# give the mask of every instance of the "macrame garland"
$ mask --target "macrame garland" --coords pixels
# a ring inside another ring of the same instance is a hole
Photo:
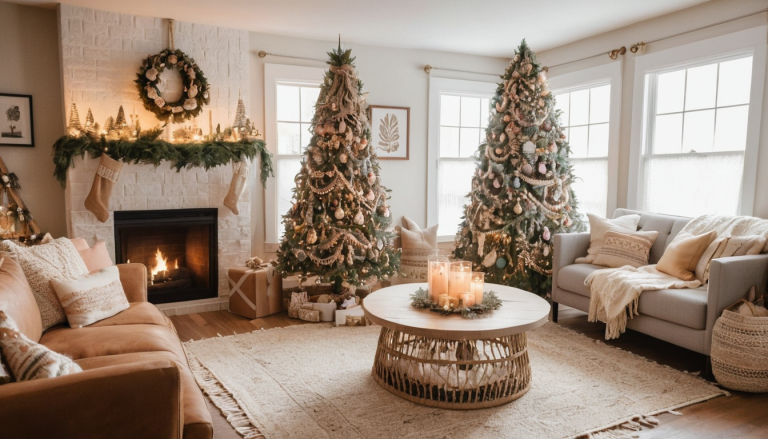
[[[237,204],[245,187],[250,166],[247,160],[240,162],[232,163],[233,174],[228,193],[225,198],[223,204],[232,211],[235,215],[239,215]]]
[[[109,217],[109,200],[113,187],[118,180],[123,164],[111,158],[106,154],[102,154],[97,170],[95,174],[93,184],[84,204],[87,210],[91,211],[102,224],[107,221]]]

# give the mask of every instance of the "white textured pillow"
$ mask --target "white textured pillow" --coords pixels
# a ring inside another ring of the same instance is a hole
[[[629,265],[635,268],[648,265],[649,253],[652,246],[658,236],[659,232],[655,231],[636,232],[627,234],[610,231],[606,233],[603,245],[593,264],[613,268],[617,268]]]
[[[575,259],[575,263],[593,263],[604,244],[605,235],[608,231],[612,231],[622,233],[633,233],[637,231],[637,226],[641,216],[636,214],[622,216],[615,219],[608,219],[592,214],[587,214],[590,225],[590,243],[587,256]]]
[[[403,226],[401,229],[401,245],[403,249],[433,249],[437,248],[437,236],[438,224],[428,228],[422,229],[412,220],[404,216],[403,219]]]
[[[66,280],[75,280],[88,274],[87,268],[75,247],[68,238],[59,238],[50,243],[25,247],[10,241],[0,241],[0,249],[8,252],[10,256],[16,260],[22,269],[34,294],[41,314],[43,330],[67,321],[66,315],[51,285],[51,279]]]
[[[70,325],[73,328],[86,326],[114,315],[130,307],[119,278],[119,269],[115,266],[111,266],[77,280],[70,281],[52,280],[51,283],[63,307]]]

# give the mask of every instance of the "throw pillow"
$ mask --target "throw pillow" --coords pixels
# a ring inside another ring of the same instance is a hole
[[[86,250],[89,248],[89,244],[87,242],[84,238],[72,238],[74,239],[70,239],[70,240],[78,251]]]
[[[35,296],[41,314],[43,330],[67,321],[66,315],[50,283],[51,279],[75,280],[88,274],[87,268],[79,254],[70,240],[66,238],[59,238],[48,244],[43,244],[30,247],[25,247],[10,241],[0,241],[0,249],[8,252],[18,263],[21,267]]]
[[[432,249],[437,248],[437,236],[438,224],[428,228],[422,229],[412,220],[406,217],[403,217],[403,226],[401,229],[401,234],[402,248],[409,248]]]
[[[83,371],[73,360],[61,354],[57,353],[42,345],[32,341],[19,332],[15,322],[4,312],[0,310],[0,349],[13,375],[17,381],[23,381],[61,376]]]
[[[603,246],[595,259],[594,264],[614,268],[618,268],[628,265],[634,267],[638,267],[648,265],[649,252],[659,233],[655,231],[637,232],[628,234],[610,231],[605,234]]]
[[[119,269],[115,266],[110,266],[94,274],[88,275],[80,279],[68,281],[53,279],[51,283],[63,307],[70,325],[74,328],[86,326],[96,322],[115,315],[129,307],[119,276]]]
[[[695,279],[695,270],[700,259],[711,243],[717,238],[717,231],[712,231],[708,233],[700,235],[692,235],[686,232],[680,232],[675,238],[667,247],[664,252],[656,267],[658,271],[671,275],[681,280],[690,281]]]
[[[402,253],[398,277],[410,279],[427,279],[427,262],[429,257],[436,254],[437,244],[437,236],[438,224],[422,230],[417,223],[410,219],[404,216],[402,220],[403,227],[400,230]]]
[[[92,248],[88,248],[83,250],[79,250],[79,253],[85,264],[89,273],[93,273],[114,265],[108,252],[104,241],[99,241]]]
[[[575,263],[594,263],[597,256],[603,246],[606,233],[612,231],[623,233],[632,233],[637,231],[637,227],[641,216],[636,214],[630,215],[626,215],[613,219],[608,219],[592,214],[587,214],[590,226],[590,243],[587,256],[575,259]]]

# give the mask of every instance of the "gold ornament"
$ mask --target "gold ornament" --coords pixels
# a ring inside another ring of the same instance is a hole
[[[514,213],[519,215],[520,214],[522,213],[522,208],[518,200],[513,208]]]
[[[314,228],[311,228],[308,233],[307,236],[306,240],[309,245],[313,244],[318,241],[317,240],[317,234]]]
[[[338,207],[335,212],[334,215],[335,218],[339,220],[343,219],[345,215],[345,214],[344,210],[340,207]]]

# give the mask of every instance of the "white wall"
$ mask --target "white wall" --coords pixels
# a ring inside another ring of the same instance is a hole
[[[628,185],[634,81],[643,78],[634,78],[635,57],[642,55],[629,52],[630,45],[642,41],[650,41],[733,18],[764,9],[768,6],[765,0],[715,0],[683,10],[542,52],[536,55],[544,65],[554,65],[626,46],[627,52],[623,59],[619,162],[618,207],[626,207]],[[646,54],[766,24],[768,13],[758,15],[651,44],[646,47]],[[768,112],[764,110],[761,128],[761,135],[754,209],[754,216],[768,218]],[[549,77],[607,63],[614,62],[605,56],[550,69]],[[768,100],[768,88],[762,101]]]
[[[397,49],[346,43],[345,47],[352,50],[365,92],[370,92],[368,104],[410,107],[410,121],[409,160],[380,160],[382,184],[392,190],[390,204],[394,224],[400,224],[400,218],[404,215],[425,226],[427,211],[427,131],[429,76],[422,70],[425,65],[492,73],[487,76],[432,70],[432,76],[437,76],[497,82],[510,60],[505,59],[430,51]],[[260,129],[264,133],[264,63],[271,63],[326,67],[324,62],[269,56],[260,59],[257,54],[261,50],[276,54],[327,60],[326,53],[336,47],[337,42],[309,40],[256,33],[250,33],[251,119],[261,123]],[[264,255],[264,195],[258,180],[254,179],[252,223],[253,250],[255,254]]]

